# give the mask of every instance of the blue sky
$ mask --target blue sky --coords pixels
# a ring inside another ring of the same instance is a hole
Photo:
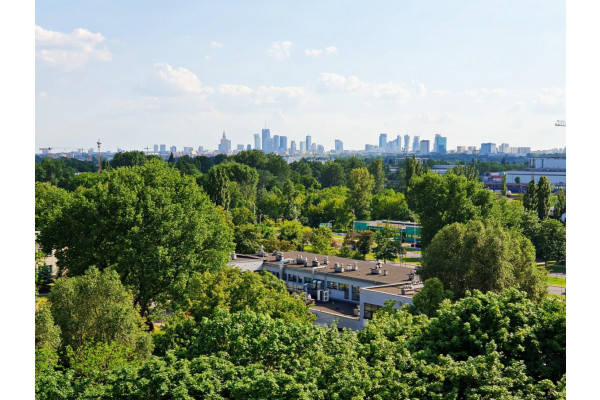
[[[346,149],[361,149],[365,143],[376,144],[381,131],[392,137],[406,134],[432,140],[436,132],[448,137],[448,148],[492,142],[543,149],[566,146],[565,129],[553,126],[556,119],[565,119],[566,46],[565,1],[490,2],[472,1],[336,1],[269,1],[238,2],[176,1],[99,1],[36,1],[36,146],[92,148],[99,137],[105,149],[139,149],[161,143],[215,149],[224,129],[234,145],[253,143],[251,136],[266,125],[273,132],[299,142],[307,134],[330,150],[336,138],[344,141]]]

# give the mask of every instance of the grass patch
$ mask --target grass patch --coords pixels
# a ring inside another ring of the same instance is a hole
[[[548,284],[557,286],[566,287],[566,278],[563,278],[548,276],[547,279]]]
[[[402,262],[414,264],[419,264],[420,266],[421,258],[419,257],[404,257]]]
[[[549,272],[556,273],[561,273],[566,274],[566,266],[559,264],[552,264],[554,265],[550,265],[545,269]]]

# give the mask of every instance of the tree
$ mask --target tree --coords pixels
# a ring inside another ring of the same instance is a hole
[[[385,183],[385,174],[383,168],[383,160],[380,158],[376,158],[369,164],[368,169],[370,173],[373,177],[374,181],[373,193],[375,194],[383,192]]]
[[[411,214],[404,196],[404,194],[396,192],[392,189],[388,189],[376,195],[372,198],[371,209],[371,216],[373,219],[392,220],[398,220],[405,221],[412,220]]]
[[[563,189],[561,188],[560,188],[557,194],[557,199],[553,214],[555,219],[561,220],[562,215],[566,213],[566,195]]]
[[[171,152],[167,162],[170,164],[174,164],[175,162],[175,160],[172,152]]]
[[[418,215],[421,228],[421,238],[423,247],[428,246],[432,239],[440,229],[449,224],[456,222],[464,223],[471,220],[486,218],[492,211],[494,200],[493,194],[480,183],[472,180],[468,180],[465,176],[456,176],[452,171],[448,171],[445,176],[430,172],[413,178],[407,191],[406,198],[410,207]]]
[[[147,160],[146,156],[143,152],[139,151],[130,151],[126,152],[117,152],[109,163],[111,167],[114,168],[132,166],[137,166],[145,164]]]
[[[358,239],[356,245],[356,250],[364,256],[371,252],[371,249],[374,243],[375,232],[368,230],[362,232],[358,235]]]
[[[333,236],[332,231],[328,228],[323,226],[313,229],[310,241],[312,245],[313,252],[319,254],[331,254],[333,250],[332,245]]]
[[[214,166],[209,172],[206,184],[205,189],[211,200],[215,204],[222,207],[226,210],[228,210],[231,202],[232,192],[234,189],[232,183],[229,178],[226,171],[222,168],[218,169]]]
[[[36,368],[36,375],[43,372],[51,369],[58,364],[59,359],[58,354],[61,343],[61,330],[55,323],[51,313],[50,306],[46,303],[35,310],[35,348],[36,358],[35,362]]]
[[[303,233],[303,227],[301,223],[297,221],[284,221],[281,225],[279,235],[280,239],[288,241],[292,243],[298,247],[302,247]]]
[[[413,298],[413,305],[416,312],[425,314],[429,317],[435,317],[442,302],[446,299],[452,300],[454,296],[453,292],[449,290],[445,290],[441,281],[436,278],[425,280],[424,286]]]
[[[458,165],[453,168],[453,172],[458,176],[465,176],[468,180],[477,181],[479,180],[479,173],[477,169],[472,165]]]
[[[36,231],[41,231],[51,224],[53,220],[61,214],[63,209],[67,206],[71,199],[70,193],[47,182],[35,182],[35,227]]]
[[[320,182],[323,188],[333,187],[338,186],[344,186],[346,182],[344,170],[340,164],[333,161],[329,161],[324,164],[321,176]]]
[[[530,298],[538,301],[547,295],[547,289],[544,272],[537,269],[535,262],[535,250],[530,241],[516,231],[505,231],[496,221],[470,221],[465,224],[457,223],[446,226],[439,231],[423,254],[422,263],[418,273],[423,280],[438,278],[446,288],[463,297],[467,291],[476,289],[485,292],[491,291],[499,293],[508,288],[517,285],[528,294]]]
[[[57,263],[61,271],[68,268],[69,276],[82,275],[92,265],[101,270],[111,267],[118,273],[123,284],[133,292],[135,305],[139,305],[142,316],[148,316],[151,304],[162,299],[179,297],[193,271],[217,270],[226,263],[234,247],[231,227],[228,223],[224,213],[218,210],[190,177],[182,177],[177,170],[160,161],[150,161],[143,166],[103,171],[101,180],[92,187],[80,189],[73,194],[73,200],[62,209],[62,213],[40,232],[38,240],[44,250],[56,249]]]
[[[236,252],[243,254],[255,254],[257,253],[264,238],[260,229],[256,224],[245,224],[234,227],[234,241],[236,245]]]
[[[541,223],[541,227],[537,233],[538,237],[536,241],[537,247],[536,246],[537,253],[546,263],[552,260],[563,264],[566,260],[566,228],[562,223],[554,219],[547,219]]]
[[[410,185],[411,178],[414,176],[420,176],[424,173],[421,163],[417,160],[415,155],[413,154],[412,158],[408,158],[406,161],[406,166],[405,168],[406,172],[405,176],[407,187]]]
[[[152,341],[150,335],[143,329],[143,321],[133,305],[133,297],[120,282],[119,275],[114,271],[109,269],[102,272],[95,268],[90,268],[81,276],[58,279],[49,296],[53,318],[60,329],[63,348],[70,348],[75,351],[82,346],[97,342],[106,343],[118,343],[132,350],[136,355],[138,359],[146,359],[150,354],[152,347]]]
[[[347,199],[348,207],[352,209],[356,218],[362,220],[369,219],[372,196],[372,191],[375,184],[373,176],[368,171],[366,168],[359,168],[351,170],[349,178],[349,185],[350,193]]]
[[[507,194],[507,187],[506,178],[506,174],[503,174],[502,177],[502,187],[501,192],[502,196],[506,196]]]
[[[384,264],[388,260],[394,260],[399,254],[403,254],[404,249],[403,249],[401,240],[397,241],[395,239],[396,234],[394,229],[388,224],[375,234],[374,239],[376,246],[373,251],[376,258],[384,260]]]
[[[536,194],[537,206],[538,217],[542,222],[548,218],[550,207],[550,200],[551,190],[549,181],[547,177],[544,175],[539,179],[535,194]]]
[[[532,179],[529,183],[526,191],[523,197],[523,205],[526,210],[530,210],[538,212],[538,196],[536,192],[537,190],[535,180]]]

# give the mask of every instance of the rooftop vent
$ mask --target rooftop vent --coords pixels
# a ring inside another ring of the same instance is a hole
[[[314,257],[312,261],[312,266],[314,267],[318,267],[319,265],[319,263],[317,257]]]
[[[344,268],[343,264],[338,263],[336,262],[334,266],[334,271],[339,273],[344,272]]]

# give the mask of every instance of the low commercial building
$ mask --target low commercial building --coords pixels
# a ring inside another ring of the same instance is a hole
[[[340,328],[362,329],[376,310],[383,306],[387,299],[397,300],[397,308],[402,304],[412,304],[412,297],[422,286],[414,268],[395,264],[384,264],[378,261],[364,261],[297,251],[295,252],[275,252],[271,254],[260,253],[256,256],[233,256],[230,265],[253,271],[264,270],[268,271],[284,281],[288,291],[299,294],[310,303],[314,303],[310,310],[317,315],[316,323],[330,324],[336,319]]]

